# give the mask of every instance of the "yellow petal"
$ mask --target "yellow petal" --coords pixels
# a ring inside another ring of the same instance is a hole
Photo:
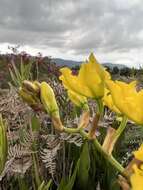
[[[143,143],[138,150],[133,152],[134,155],[136,159],[141,160],[139,161],[143,161]]]
[[[93,53],[91,53],[89,57],[89,63],[90,63],[92,67],[94,67],[96,71],[102,80],[104,80],[105,77],[104,68],[101,64],[99,64],[95,57]]]
[[[132,190],[142,190],[143,188],[143,171],[136,167],[138,166],[134,165],[133,168],[134,172],[130,178],[131,183],[132,187]]]
[[[73,91],[81,95],[92,98],[99,98],[103,97],[104,94],[105,80],[110,79],[110,75],[105,69],[102,65],[99,64],[93,54],[92,52],[89,57],[89,60],[82,64],[80,69],[79,72],[78,76],[76,76],[72,75],[72,71],[70,69],[66,68],[61,69],[62,76],[60,76],[60,81],[61,79],[65,88]]]
[[[60,76],[60,81],[61,79],[63,83],[65,88],[73,91],[81,95],[88,97],[93,97],[92,93],[91,92],[87,86],[82,83],[81,82],[78,78],[77,76],[73,76],[72,73],[72,71],[68,68],[64,68],[60,69],[60,70],[62,74],[62,76]]]
[[[87,86],[90,90],[92,94],[92,97],[102,97],[104,93],[104,82],[101,78],[99,74],[97,72],[95,65],[97,63],[88,62],[90,63],[86,63],[82,64],[81,69],[80,69],[78,77],[80,81],[82,84]]]
[[[103,99],[104,105],[105,105],[110,109],[118,114],[122,114],[121,113],[117,107],[115,105],[112,99],[112,97],[109,90],[107,89],[105,89],[105,93]]]
[[[139,124],[143,124],[143,105],[142,107],[143,99],[143,93],[139,92],[136,91],[136,81],[133,82],[128,84],[124,82],[118,81],[112,82],[114,81],[108,80],[106,83],[111,93],[113,101],[115,105],[120,111],[121,112],[125,115],[130,119],[135,122]]]
[[[68,90],[68,96],[70,99],[76,106],[81,107],[85,104],[87,104],[87,98],[76,93],[70,90]]]

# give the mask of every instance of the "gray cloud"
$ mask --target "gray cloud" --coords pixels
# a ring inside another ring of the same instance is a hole
[[[143,1],[141,0],[91,0],[16,0],[0,0],[0,43],[5,43],[5,42],[17,44],[28,45],[32,47],[38,47],[55,48],[62,52],[67,52],[69,51],[76,55],[85,54],[92,50],[98,50],[102,52],[108,52],[112,51],[125,52],[129,51],[133,49],[142,48],[143,44],[143,24],[142,20],[143,16]]]

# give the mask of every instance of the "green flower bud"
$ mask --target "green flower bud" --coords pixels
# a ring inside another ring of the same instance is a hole
[[[53,124],[55,128],[56,129],[60,131],[64,130],[63,129],[63,126],[61,122],[59,114],[59,110],[56,100],[55,95],[52,88],[45,82],[42,82],[41,85],[40,91],[40,95],[41,101],[45,109],[50,115],[52,119]]]
[[[22,87],[28,91],[30,92],[38,95],[40,92],[40,83],[37,81],[32,82],[25,80],[24,80],[22,84]]]
[[[54,92],[52,88],[51,89],[50,85],[45,82],[42,82],[41,85],[40,95],[41,101],[46,111],[51,115],[53,115],[59,117],[59,109],[56,101]]]

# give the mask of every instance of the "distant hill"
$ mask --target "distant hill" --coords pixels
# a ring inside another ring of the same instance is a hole
[[[52,61],[54,62],[59,66],[64,66],[73,67],[81,64],[83,62],[79,61],[67,60],[59,58],[53,58]],[[103,63],[104,66],[107,66],[111,68],[111,69],[116,66],[120,69],[128,66],[121,64],[107,63]]]
[[[127,67],[128,67],[128,66],[121,64],[107,63],[103,63],[104,66],[107,66],[111,68],[112,69],[114,67],[118,67],[120,69]]]
[[[53,58],[52,61],[54,62],[59,66],[67,66],[71,67],[76,66],[81,64],[82,62],[79,61],[67,60],[59,58]]]

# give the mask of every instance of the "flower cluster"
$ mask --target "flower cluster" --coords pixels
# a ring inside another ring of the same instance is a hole
[[[62,80],[64,87],[69,91],[75,92],[75,94],[72,100],[74,104],[78,96],[78,101],[81,102],[83,101],[83,96],[86,98],[93,98],[98,101],[100,100],[103,104],[120,116],[125,117],[129,119],[138,124],[143,124],[143,90],[137,91],[136,86],[137,82],[135,81],[128,84],[124,82],[118,81],[113,81],[110,76],[110,75],[97,61],[92,53],[89,57],[89,61],[81,65],[78,76],[72,75],[71,69],[65,68],[60,69],[62,74],[59,80]],[[133,190],[141,190],[143,187],[143,164],[138,168],[136,164],[133,167],[133,173],[130,178],[132,187]],[[143,144],[138,151],[134,152],[135,158],[139,160],[143,161]]]
[[[81,65],[78,75],[73,75],[71,70],[67,67],[60,69],[61,74],[60,79],[62,81],[63,85],[67,91],[69,99],[77,106],[81,108],[83,111],[80,122],[77,128],[68,128],[63,126],[60,117],[60,111],[58,107],[53,89],[45,82],[37,83],[39,82],[34,82],[24,81],[22,86],[19,92],[21,96],[31,107],[35,109],[39,107],[50,115],[54,126],[58,131],[63,132],[73,133],[78,132],[85,138],[90,140],[92,139],[97,150],[116,168],[119,172],[130,180],[133,190],[141,190],[143,186],[143,144],[138,151],[134,152],[135,159],[141,161],[141,165],[134,164],[132,168],[133,171],[131,175],[125,174],[124,169],[113,157],[111,154],[115,144],[120,135],[123,131],[126,125],[128,119],[138,124],[143,125],[143,90],[137,91],[136,86],[138,81],[134,81],[130,83],[119,81],[113,81],[110,75],[102,65],[98,63],[93,53],[91,53],[88,60]],[[102,145],[98,141],[96,138],[95,132],[98,126],[98,122],[104,111],[104,106],[106,106],[122,118],[122,122],[117,130],[110,129]],[[90,131],[86,132],[84,130],[89,124],[90,117],[90,113],[88,105],[88,98],[91,98],[96,101],[98,107],[98,111],[93,119]]]

